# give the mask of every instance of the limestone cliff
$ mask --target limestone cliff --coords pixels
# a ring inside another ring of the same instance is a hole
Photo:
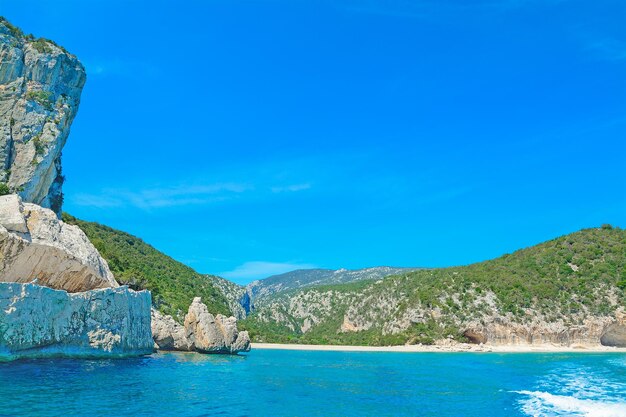
[[[5,184],[12,192],[18,192],[24,201],[31,202],[53,210],[59,216],[61,212],[63,179],[61,164],[61,153],[69,134],[71,124],[77,112],[86,76],[84,68],[77,58],[51,41],[26,35],[0,17],[0,184]]]
[[[36,280],[39,285],[71,292],[87,291],[92,289],[118,286],[106,262],[80,229],[76,226],[66,224],[58,219],[51,210],[42,208],[34,204],[23,203],[17,195],[0,196],[0,282],[15,282],[28,283]]]
[[[150,322],[150,312],[151,298],[148,291],[136,292],[124,287],[102,289],[73,294],[32,284],[0,283],[0,357],[0,361],[20,358],[69,356],[74,357],[111,357],[150,354],[153,350]]]
[[[151,327],[151,294],[146,291],[136,292],[117,284],[106,262],[79,228],[59,220],[62,203],[61,153],[78,108],[81,92],[86,79],[84,68],[75,57],[51,41],[28,36],[0,17],[0,323],[0,361],[24,357],[74,356],[107,357],[150,354],[153,350]]]

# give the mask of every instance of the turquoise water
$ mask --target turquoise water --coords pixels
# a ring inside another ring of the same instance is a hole
[[[137,359],[97,360],[25,360],[0,364],[0,416],[55,416],[62,415],[117,416],[123,415],[152,416],[452,416],[626,416],[626,354],[557,354],[381,353],[256,350],[245,356],[219,356],[192,354],[159,354]]]

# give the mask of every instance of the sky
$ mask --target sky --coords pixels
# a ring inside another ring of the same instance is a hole
[[[158,249],[202,272],[221,275],[240,283],[299,268],[359,268],[379,265],[436,267],[466,264],[488,259],[568,233],[606,223],[626,228],[626,2],[620,1],[532,0],[399,1],[385,0],[285,0],[131,1],[109,0],[75,1],[0,0],[0,13],[28,33],[52,39],[79,57],[88,73],[80,107],[63,154],[65,211],[86,220],[95,221],[135,234]]]

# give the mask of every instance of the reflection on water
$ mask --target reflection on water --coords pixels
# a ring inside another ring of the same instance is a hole
[[[235,361],[246,360],[246,354],[234,355],[210,354],[200,354],[193,352],[166,352],[162,353],[153,354],[153,357],[161,356],[165,358],[170,358],[179,363],[210,363],[216,365],[233,363]]]

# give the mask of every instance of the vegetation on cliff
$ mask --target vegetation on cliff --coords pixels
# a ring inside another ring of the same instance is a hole
[[[569,327],[583,326],[588,318],[612,317],[617,309],[626,305],[626,231],[606,225],[600,228],[587,229],[488,261],[460,267],[419,270],[374,281],[316,287],[277,295],[242,323],[242,327],[250,331],[253,341],[335,344],[364,344],[379,345],[413,343],[430,343],[443,338],[466,341],[466,328],[493,323],[526,324],[532,322],[541,324],[559,323]]]
[[[140,239],[132,235],[97,223],[83,221],[63,212],[63,221],[80,227],[107,262],[117,281],[134,289],[146,289],[152,291],[153,303],[162,313],[172,315],[177,321],[182,321],[194,297],[201,297],[203,302],[211,313],[231,314],[226,298],[214,283],[215,277],[200,274],[189,267],[160,252]]]
[[[53,41],[49,39],[41,37],[36,38],[33,34],[27,34],[20,28],[10,23],[4,16],[0,16],[0,24],[4,25],[8,29],[10,34],[14,37],[18,39],[23,39],[30,43],[38,52],[43,53],[51,53],[52,49],[49,45],[54,45],[66,53],[69,54],[69,53],[65,48]]]

